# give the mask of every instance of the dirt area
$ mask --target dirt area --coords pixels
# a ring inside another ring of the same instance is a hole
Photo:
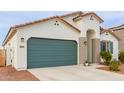
[[[124,64],[121,64],[119,67],[119,71],[111,71],[112,72],[123,74],[124,74]],[[110,71],[110,70],[109,67],[110,66],[103,65],[102,67],[98,67],[97,69],[106,70],[106,71]]]
[[[21,71],[18,71],[13,68],[10,66],[6,67],[0,67],[0,81],[38,81],[38,79],[29,72],[25,70]]]

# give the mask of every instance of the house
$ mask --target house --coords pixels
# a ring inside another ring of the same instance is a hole
[[[119,43],[119,51],[124,51],[124,24],[122,24],[122,25],[110,28],[109,29],[113,31],[113,33],[117,35],[121,40],[117,43]]]
[[[98,15],[93,12],[85,13],[78,11],[80,12],[77,12],[66,14],[62,16],[55,16],[39,20],[32,22],[27,23],[18,25],[11,27],[8,33],[3,42],[3,46],[6,50],[6,59],[7,65],[11,65],[16,68],[16,69],[21,70],[32,68],[47,67],[60,66],[71,65],[82,64],[86,61],[90,62],[91,63],[96,63],[100,62],[100,58],[99,54],[100,50],[100,41],[111,41],[111,47],[112,47],[114,51],[113,50],[114,59],[118,59],[118,58],[116,54],[118,54],[118,42],[119,38],[113,33],[110,31],[106,31],[104,30],[102,34],[101,32],[100,25],[103,21]],[[108,33],[107,37],[106,33]],[[108,47],[110,46],[105,45]]]

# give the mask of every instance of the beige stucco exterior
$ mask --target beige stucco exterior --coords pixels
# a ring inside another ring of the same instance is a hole
[[[93,41],[92,46],[92,61],[93,63],[97,63],[100,62],[100,54],[99,56],[100,50],[100,39],[92,39],[92,43]]]
[[[81,19],[81,20],[75,22],[71,20],[78,15],[72,15],[74,16],[63,17],[64,21],[65,20],[75,27],[79,29],[82,32],[77,31],[77,30],[72,28],[68,25],[60,20],[56,18],[48,20],[48,21],[36,23],[31,25],[26,26],[17,28],[16,31],[17,31],[16,33],[11,40],[4,45],[4,46],[7,51],[7,65],[8,65],[12,64],[16,69],[20,70],[27,69],[27,40],[32,37],[45,38],[54,39],[71,40],[75,40],[77,43],[78,49],[77,53],[78,55],[77,64],[83,64],[86,60],[92,61],[94,60],[94,62],[98,61],[99,57],[97,56],[94,57],[94,59],[92,55],[95,54],[95,51],[98,50],[98,47],[91,48],[93,47],[91,46],[98,46],[100,37],[100,24],[99,20],[97,20],[94,16],[92,21],[91,19],[90,21],[90,17],[92,16],[89,15],[82,18]],[[94,32],[89,34],[91,35],[86,34],[89,32],[87,31],[92,31]],[[57,21],[59,25],[54,25],[56,21]],[[21,38],[24,38],[24,42],[21,42]],[[10,51],[10,48],[12,48],[12,51]],[[90,45],[88,49],[88,47],[89,43]],[[98,53],[100,51],[97,51],[97,55]],[[92,40],[94,40],[93,44],[92,41]],[[103,38],[101,39],[105,39],[107,38]],[[11,58],[10,56],[11,53]],[[90,48],[90,52],[89,50]],[[12,59],[12,63],[11,61]],[[93,49],[95,50],[92,50]]]
[[[18,62],[17,64],[18,58],[19,58],[17,53],[18,51],[18,46],[17,48],[18,44],[18,40],[17,42],[18,38],[16,37],[18,37],[17,32],[13,37],[4,47],[6,51],[6,65],[9,66],[7,65],[12,65],[13,67],[18,68]],[[12,62],[11,63],[11,61],[12,61]]]
[[[87,59],[87,46],[84,42],[88,41],[87,40],[87,38],[85,37],[79,37],[79,64],[83,64]]]
[[[82,27],[82,33],[80,34],[84,37],[87,37],[87,31],[89,30],[93,30],[95,33],[92,38],[100,38],[100,23],[97,19],[93,18],[93,20],[90,20],[90,16],[91,18],[90,14],[89,16],[85,16],[81,21],[83,21],[80,23],[82,23],[81,27],[82,25],[81,29]]]

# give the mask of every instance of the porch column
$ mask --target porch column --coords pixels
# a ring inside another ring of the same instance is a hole
[[[79,40],[79,64],[83,64],[87,59],[87,48],[86,44],[87,42],[87,38],[85,37],[80,37]]]
[[[92,59],[93,63],[99,63],[100,61],[100,54],[99,56],[100,50],[100,39],[95,39],[97,38],[93,39],[92,40]]]

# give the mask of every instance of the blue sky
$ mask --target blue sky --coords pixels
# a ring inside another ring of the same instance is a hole
[[[10,27],[16,24],[18,24],[28,22],[35,20],[41,19],[44,18],[51,16],[57,15],[61,15],[69,12],[61,12],[55,11],[39,12],[9,12],[11,11],[7,12],[8,11],[4,12],[1,11],[0,14],[0,46],[1,46],[4,39]],[[108,11],[104,12],[106,11],[102,12],[104,11],[98,11],[100,12],[96,12],[104,21],[101,25],[106,28],[119,25],[124,24],[124,12]]]

